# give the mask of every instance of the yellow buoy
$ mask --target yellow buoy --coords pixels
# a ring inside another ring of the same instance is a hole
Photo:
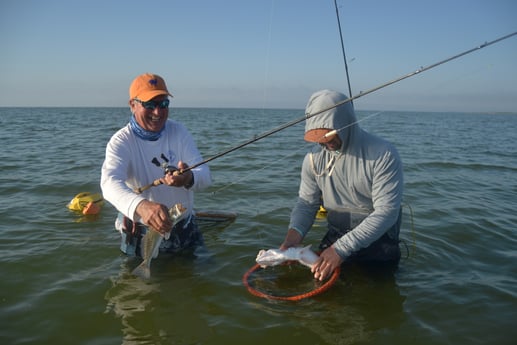
[[[318,219],[322,219],[326,217],[327,215],[327,210],[321,205],[316,215],[316,216]]]
[[[76,195],[66,206],[71,210],[80,212],[85,215],[92,214],[98,214],[100,211],[104,203],[104,199],[100,193],[83,192]]]

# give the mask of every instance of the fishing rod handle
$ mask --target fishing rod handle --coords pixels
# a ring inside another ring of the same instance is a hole
[[[134,190],[135,193],[140,194],[144,191],[154,186],[162,185],[162,181],[159,179],[155,179],[152,183],[145,186],[140,187]],[[182,174],[187,171],[193,169],[189,167],[184,169],[178,169],[174,167],[167,167],[165,171],[167,172],[165,173],[172,173],[173,175],[177,175]]]
[[[156,179],[151,184],[137,188],[135,191],[135,193],[140,194],[144,191],[154,186],[157,186],[163,183],[161,181],[160,179]]]

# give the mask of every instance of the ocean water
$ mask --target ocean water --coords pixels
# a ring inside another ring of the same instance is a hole
[[[385,112],[358,112],[361,126],[394,142],[403,158],[405,172],[404,217],[401,234],[403,258],[395,272],[351,265],[343,269],[339,280],[323,294],[296,302],[268,300],[249,294],[241,278],[252,267],[258,250],[277,247],[282,241],[297,194],[300,166],[304,153],[312,147],[302,141],[303,124],[297,125],[210,162],[214,184],[209,190],[196,194],[196,209],[238,213],[234,223],[201,223],[207,249],[198,255],[161,256],[153,261],[151,281],[144,282],[129,273],[139,262],[119,254],[119,236],[113,227],[116,210],[106,204],[97,217],[85,217],[69,211],[65,206],[78,192],[100,192],[99,180],[105,145],[112,134],[129,120],[127,108],[0,108],[0,269],[0,343],[7,344],[275,344],[281,342],[299,344],[514,344],[517,337],[517,211],[517,114]],[[171,109],[170,116],[183,122],[195,137],[201,152],[207,158],[303,115],[303,110],[211,109]],[[272,282],[280,291],[311,280],[304,270],[279,272],[279,282]],[[324,233],[325,220],[318,220],[305,242],[317,246]]]

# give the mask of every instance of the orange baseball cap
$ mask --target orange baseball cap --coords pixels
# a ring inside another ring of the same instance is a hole
[[[167,89],[164,79],[159,76],[155,74],[146,73],[141,75],[140,75],[134,79],[129,89],[129,93],[130,99],[138,99],[145,102],[150,100],[155,97],[161,95],[167,95],[172,96]]]
[[[305,133],[304,138],[306,141],[318,143],[326,143],[331,141],[334,137],[337,134],[335,130],[322,128],[317,128],[319,129],[314,129],[310,130]],[[334,133],[327,136],[330,132],[334,132]]]

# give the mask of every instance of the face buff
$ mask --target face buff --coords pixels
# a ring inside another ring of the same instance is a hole
[[[134,115],[132,115],[130,121],[130,127],[135,135],[136,135],[140,138],[147,141],[155,141],[159,139],[161,135],[161,134],[165,128],[165,126],[158,132],[147,131],[138,124]]]

